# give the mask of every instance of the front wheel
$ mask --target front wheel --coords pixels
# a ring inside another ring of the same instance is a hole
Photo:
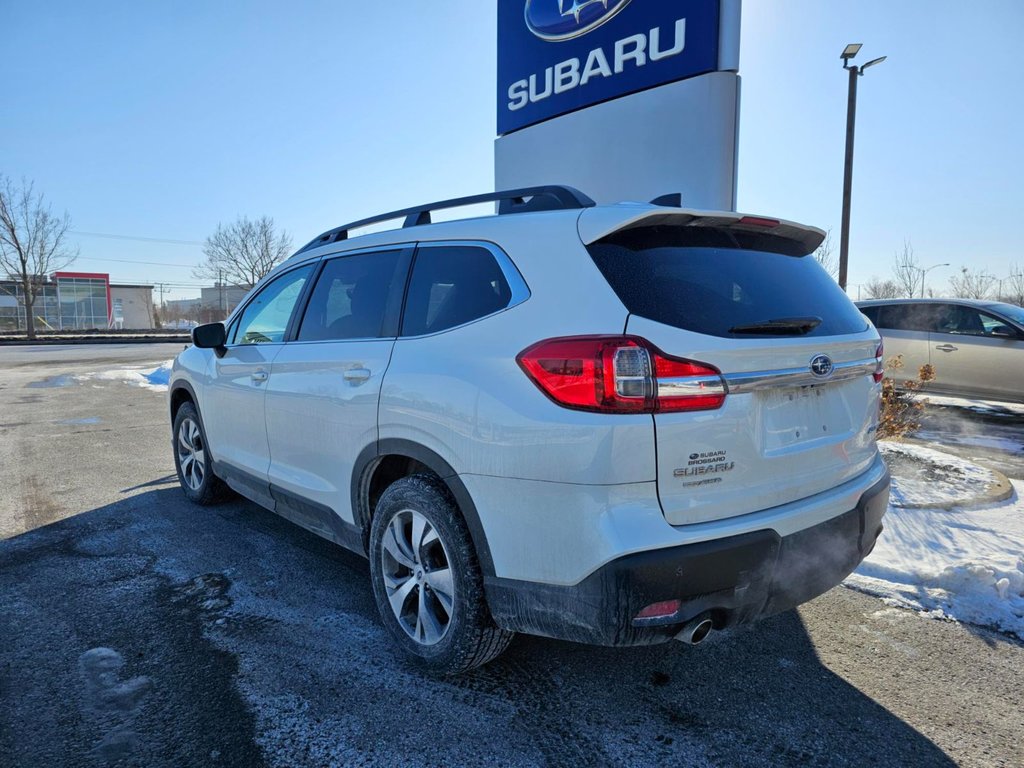
[[[446,488],[428,475],[414,475],[394,482],[381,496],[372,522],[370,538],[370,562],[373,591],[383,622],[404,651],[423,668],[447,674],[462,672],[489,662],[506,649],[514,634],[495,626],[484,599],[482,575],[468,530]]]
[[[173,450],[177,475],[181,486],[188,500],[201,505],[209,505],[224,499],[227,489],[221,480],[213,474],[212,461],[208,448],[204,429],[195,406],[187,401],[178,410],[173,423]]]

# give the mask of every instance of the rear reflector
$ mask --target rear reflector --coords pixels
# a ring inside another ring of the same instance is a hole
[[[673,600],[663,601],[646,606],[633,618],[638,619],[647,619],[667,617],[672,616],[678,612],[681,606],[681,601],[677,599]]]
[[[884,363],[883,358],[884,346],[883,342],[880,342],[876,351],[876,367],[873,376],[874,381],[877,383],[881,382],[884,376]]]
[[[609,413],[647,413],[718,409],[725,401],[726,387],[718,370],[702,363],[667,356],[644,339],[631,336],[578,336],[545,340],[526,349],[517,358],[517,362],[541,391],[558,404],[568,408]]]

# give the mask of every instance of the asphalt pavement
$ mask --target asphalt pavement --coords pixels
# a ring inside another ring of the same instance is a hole
[[[497,662],[457,679],[436,679],[419,674],[394,653],[377,618],[364,561],[243,500],[206,510],[187,504],[174,481],[164,394],[90,375],[116,366],[159,364],[181,345],[135,347],[0,348],[0,459],[4,480],[0,514],[0,766],[281,766],[365,765],[1020,766],[1024,691],[1024,645],[996,632],[921,617],[841,586],[795,611],[714,637],[696,649],[675,643],[641,649],[606,649],[520,636]]]

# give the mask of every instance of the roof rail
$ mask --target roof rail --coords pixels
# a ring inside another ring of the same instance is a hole
[[[351,230],[377,223],[404,217],[403,228],[430,224],[432,211],[497,201],[499,215],[555,210],[581,209],[597,205],[592,199],[572,187],[557,185],[548,185],[495,192],[440,201],[378,215],[347,224],[324,233],[303,247],[297,253],[328,243],[346,240]]]

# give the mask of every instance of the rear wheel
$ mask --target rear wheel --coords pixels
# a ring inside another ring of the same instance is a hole
[[[439,673],[459,673],[489,662],[506,649],[514,634],[496,627],[485,602],[481,570],[466,526],[446,488],[429,475],[415,475],[394,482],[381,496],[372,522],[370,538],[370,561],[373,590],[382,621],[405,652],[421,666]]]
[[[212,468],[212,458],[207,447],[205,432],[195,406],[190,402],[186,402],[178,409],[173,426],[173,450],[177,475],[181,486],[187,498],[194,503],[205,505],[216,503],[225,497],[227,489],[223,482],[214,475]]]

